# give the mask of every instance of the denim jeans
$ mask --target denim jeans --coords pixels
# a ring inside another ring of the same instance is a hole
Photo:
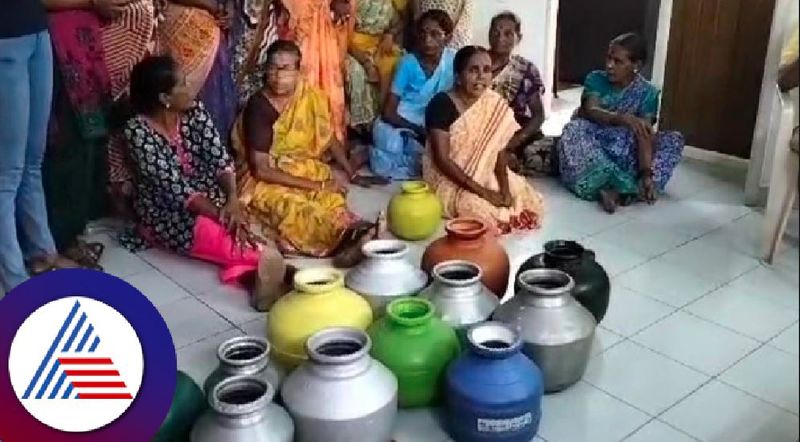
[[[14,38],[0,39],[0,294],[9,291],[28,278],[25,260],[55,254],[55,245],[49,229],[41,172],[46,142],[48,122],[51,110],[53,82],[53,57],[49,33],[45,32]]]

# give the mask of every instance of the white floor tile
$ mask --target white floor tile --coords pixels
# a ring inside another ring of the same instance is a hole
[[[99,262],[99,264],[106,273],[123,278],[154,269],[144,261],[134,254],[119,246],[106,247],[106,248]]]
[[[593,239],[621,245],[641,255],[648,257],[657,256],[691,240],[692,236],[686,233],[661,227],[638,219],[632,219],[593,236]]]
[[[712,381],[663,415],[662,420],[703,441],[714,442],[792,442],[798,438],[798,417],[753,397],[734,388],[717,381]]]
[[[658,420],[653,420],[628,438],[624,442],[689,442],[697,440],[688,435]]]
[[[708,377],[630,341],[626,341],[615,346],[591,360],[585,378],[586,382],[654,416],[662,412],[682,399],[709,379]]]
[[[712,293],[684,308],[689,312],[708,320],[764,342],[773,338],[798,320],[798,312],[775,304],[769,301],[743,293],[733,288],[726,287]]]
[[[603,211],[599,204],[589,204],[570,205],[548,213],[548,221],[557,223],[563,225],[572,230],[584,235],[590,235],[607,230],[626,222],[629,218],[621,213],[610,215]]]
[[[647,262],[651,258],[635,251],[621,244],[591,237],[583,241],[583,245],[588,249],[593,250],[596,254],[596,261],[602,265],[609,275],[613,277],[623,273]]]
[[[680,265],[659,257],[615,278],[613,283],[632,289],[642,294],[675,307],[682,307],[694,301],[704,295],[717,288],[719,284],[708,277],[693,272]]]
[[[759,266],[752,271],[747,273],[728,284],[730,288],[748,295],[773,302],[777,305],[790,308],[796,310],[800,309],[800,298],[798,295],[798,285],[800,285],[800,279],[796,270],[786,271],[775,267]]]
[[[601,324],[611,331],[626,337],[631,336],[674,312],[675,308],[620,286],[612,284],[612,290],[608,312]]]
[[[653,206],[638,206],[631,209],[631,214],[641,220],[651,224],[683,232],[694,237],[698,237],[710,232],[747,213],[750,210],[744,207],[739,208],[701,201],[679,200],[681,201],[659,201]]]
[[[189,297],[157,308],[166,322],[171,333],[176,349],[180,349],[188,345],[230,329],[233,325],[225,320],[212,310],[193,297]]]
[[[409,410],[401,410],[395,422],[393,434],[394,442],[453,442],[443,428],[443,418],[441,409],[427,409]]]
[[[266,337],[267,331],[267,318],[265,314],[264,316],[252,321],[239,325],[239,328],[247,335]]]
[[[186,291],[164,275],[155,269],[152,269],[147,271],[123,278],[129,283],[145,295],[156,307],[171,303],[184,298],[192,296]]]
[[[228,339],[242,335],[241,331],[235,328],[231,328],[185,347],[177,351],[178,367],[195,380],[201,388],[207,377],[218,366],[217,349],[220,344]]]
[[[583,382],[580,382],[567,390],[556,394],[545,396],[543,403],[543,421],[538,435],[549,442],[614,442],[619,441],[647,422],[651,417],[602,391]]]
[[[596,329],[594,340],[591,351],[591,356],[597,356],[622,341],[625,338],[601,326]]]
[[[799,401],[800,377],[800,367],[797,357],[769,346],[764,346],[721,375],[720,380],[780,407],[796,414],[800,411]]]
[[[780,334],[771,341],[770,340],[770,345],[787,352],[796,355],[800,355],[800,326],[796,322],[795,324]]]
[[[709,375],[715,376],[728,368],[761,345],[758,341],[751,339],[692,315],[682,312],[677,312],[634,336],[631,340]]]
[[[265,314],[255,310],[250,306],[248,294],[245,289],[239,287],[228,285],[218,287],[218,288],[197,296],[202,301],[223,317],[227,318],[229,321],[237,325],[243,324],[258,319]]]
[[[679,265],[685,270],[700,274],[715,282],[722,284],[726,283],[757,267],[759,263],[757,259],[720,246],[713,241],[702,238],[667,253],[662,257],[667,261]]]
[[[191,293],[195,295],[205,293],[220,287],[222,283],[219,278],[219,268],[212,264],[166,252],[158,249],[151,249],[138,254],[145,260],[165,274],[171,279]]]

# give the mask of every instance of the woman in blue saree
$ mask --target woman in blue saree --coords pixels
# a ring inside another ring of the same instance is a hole
[[[586,78],[582,104],[573,120],[566,125],[559,146],[559,162],[562,182],[581,199],[599,201],[608,213],[614,213],[619,206],[639,199],[652,204],[664,189],[681,158],[684,142],[682,135],[676,132],[657,132],[653,127],[657,119],[661,91],[644,79],[639,72],[647,56],[646,46],[642,38],[635,34],[626,34],[611,40],[605,70],[592,72]]]
[[[421,175],[421,161],[426,138],[425,123],[425,111],[429,102],[437,93],[450,90],[454,84],[453,62],[456,50],[445,48],[453,32],[453,23],[449,16],[442,10],[430,10],[419,17],[416,26],[418,35],[417,50],[404,56],[397,67],[390,94],[385,103],[381,118],[376,121],[373,130],[374,146],[370,151],[370,167],[376,175],[396,179],[407,179],[416,178]]]

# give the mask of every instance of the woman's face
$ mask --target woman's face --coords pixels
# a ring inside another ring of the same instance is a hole
[[[175,73],[177,83],[169,94],[162,94],[161,99],[163,105],[168,109],[177,112],[182,112],[191,109],[194,101],[196,97],[192,96],[187,85],[186,75],[179,69]]]
[[[287,95],[293,93],[297,84],[299,73],[299,57],[295,54],[288,52],[278,52],[268,60],[266,68],[266,85],[273,94],[278,95]]]
[[[458,73],[458,86],[466,95],[475,98],[479,97],[491,86],[492,78],[492,61],[490,55],[485,52],[480,52],[473,55],[469,60],[465,69]]]
[[[511,54],[521,38],[517,32],[516,24],[513,20],[507,19],[502,19],[495,22],[495,25],[490,29],[489,40],[492,51],[499,54]]]
[[[611,82],[617,84],[627,84],[632,80],[638,71],[640,63],[631,61],[630,54],[628,50],[620,46],[612,44],[609,48],[606,60],[606,71]]]
[[[449,38],[449,36],[435,20],[426,20],[421,23],[418,36],[419,50],[422,56],[437,56],[441,54]]]

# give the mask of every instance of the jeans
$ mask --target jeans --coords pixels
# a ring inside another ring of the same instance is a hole
[[[49,33],[43,32],[15,38],[0,39],[0,291],[7,292],[27,279],[26,260],[48,256],[57,252],[48,225],[48,220],[42,183],[42,165],[45,149],[48,124],[51,108],[53,81],[53,57]]]

